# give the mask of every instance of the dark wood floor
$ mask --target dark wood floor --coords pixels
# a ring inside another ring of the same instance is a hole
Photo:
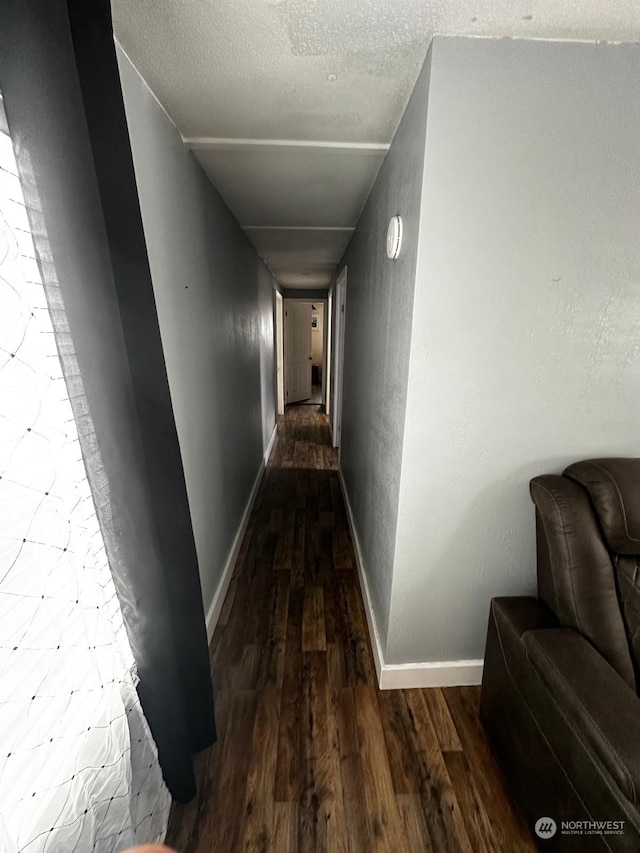
[[[211,648],[219,742],[196,758],[200,793],[189,805],[173,805],[167,841],[182,853],[406,853],[458,851],[534,851],[527,829],[512,807],[477,718],[479,688],[378,691],[351,540],[325,417],[316,406],[289,407],[262,483]]]

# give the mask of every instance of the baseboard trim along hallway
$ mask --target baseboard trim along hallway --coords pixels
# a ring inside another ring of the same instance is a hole
[[[207,638],[210,643],[217,625],[238,556],[265,470],[268,461],[277,436],[277,423],[274,427],[268,446],[265,451],[239,526],[231,548],[227,558],[221,578],[206,615],[206,624]]]
[[[358,577],[362,593],[379,687],[383,690],[480,685],[482,680],[483,659],[424,662],[415,662],[400,664],[389,664],[385,662],[382,644],[373,607],[360,545],[348,493],[341,469],[338,469],[338,475],[346,510],[349,527],[354,547]]]

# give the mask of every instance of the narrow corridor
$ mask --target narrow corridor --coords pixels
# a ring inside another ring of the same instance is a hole
[[[478,688],[378,691],[353,549],[326,418],[317,406],[288,407],[256,501],[211,648],[219,743],[196,758],[199,796],[187,805],[174,804],[167,839],[180,853],[295,853],[378,853],[533,850],[526,828],[512,808],[477,718]]]

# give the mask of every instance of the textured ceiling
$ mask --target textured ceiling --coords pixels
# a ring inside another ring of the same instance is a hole
[[[358,148],[361,143],[390,143],[423,61],[428,43],[433,34],[640,42],[640,0],[361,0],[113,0],[114,26],[117,39],[190,146],[242,225],[259,226],[353,226],[384,154]],[[288,254],[281,231],[272,246],[268,231],[255,243],[280,280],[296,286],[330,281],[331,267],[321,274],[312,262],[319,251],[332,249],[327,232],[317,231],[307,254],[293,240]],[[271,143],[275,140],[291,141],[285,152]],[[324,144],[325,148],[307,145],[311,141]],[[344,143],[330,150],[325,143]]]

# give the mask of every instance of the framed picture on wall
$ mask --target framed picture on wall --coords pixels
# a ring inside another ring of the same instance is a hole
[[[312,313],[311,318],[311,326],[313,330],[318,330],[319,328],[319,323],[318,314],[316,313]]]

